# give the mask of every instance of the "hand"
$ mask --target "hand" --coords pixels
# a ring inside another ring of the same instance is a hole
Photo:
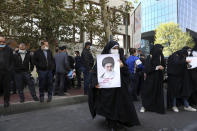
[[[100,86],[98,84],[94,87],[96,88],[100,88]]]
[[[191,63],[191,60],[186,60],[187,63]]]
[[[124,65],[122,61],[120,60],[119,59],[120,65],[120,67],[123,67]]]
[[[164,67],[160,65],[159,69],[162,70],[164,70]]]

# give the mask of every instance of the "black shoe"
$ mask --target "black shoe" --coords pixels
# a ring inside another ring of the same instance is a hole
[[[20,103],[24,103],[26,101],[24,99],[20,99]]]
[[[48,98],[47,102],[51,102],[52,101],[52,97],[48,97]]]
[[[9,102],[4,102],[4,108],[8,108],[9,106]]]
[[[40,103],[43,103],[44,102],[44,98],[40,98]]]
[[[33,97],[34,102],[35,101],[39,101],[39,99],[36,95],[36,97]]]

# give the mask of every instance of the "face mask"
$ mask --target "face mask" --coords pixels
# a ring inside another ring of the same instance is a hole
[[[192,54],[191,53],[191,51],[188,51],[188,55]]]
[[[111,49],[110,52],[112,54],[119,54],[119,50],[117,49]]]
[[[20,50],[19,48],[19,53],[24,54],[26,53],[26,50]]]
[[[45,46],[44,49],[44,50],[48,50],[49,48]]]
[[[7,45],[0,45],[0,48],[3,48]]]

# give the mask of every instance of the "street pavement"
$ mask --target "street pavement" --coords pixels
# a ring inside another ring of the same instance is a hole
[[[48,109],[39,110],[25,113],[5,116],[0,115],[0,131],[105,131],[109,130],[105,124],[105,120],[102,116],[98,116],[93,120],[90,115],[89,109],[87,103],[77,104],[73,105],[56,107]],[[180,113],[175,113],[169,110],[166,115],[162,115],[155,113],[147,112],[143,113],[139,113],[140,103],[135,103],[136,109],[142,126],[137,126],[125,129],[123,130],[130,131],[197,131],[197,112],[187,112],[180,108]]]

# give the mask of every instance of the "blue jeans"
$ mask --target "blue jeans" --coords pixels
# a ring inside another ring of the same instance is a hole
[[[30,73],[28,72],[22,72],[18,73],[15,73],[14,77],[15,77],[16,88],[18,89],[18,93],[20,97],[20,99],[24,99],[24,95],[23,91],[25,84],[27,84],[30,91],[32,97],[35,98],[36,96],[35,85],[32,77]]]
[[[185,108],[186,107],[190,106],[189,105],[189,103],[187,99],[183,98]],[[174,98],[173,101],[173,106],[176,106],[176,98]]]
[[[49,98],[52,97],[53,89],[53,76],[52,71],[38,71],[39,84],[39,88],[40,98],[43,98],[44,96],[45,89],[49,90],[48,91],[48,96]]]
[[[88,92],[88,91],[90,84],[90,73],[86,68],[82,67],[82,70],[84,78],[84,93],[87,94]]]

